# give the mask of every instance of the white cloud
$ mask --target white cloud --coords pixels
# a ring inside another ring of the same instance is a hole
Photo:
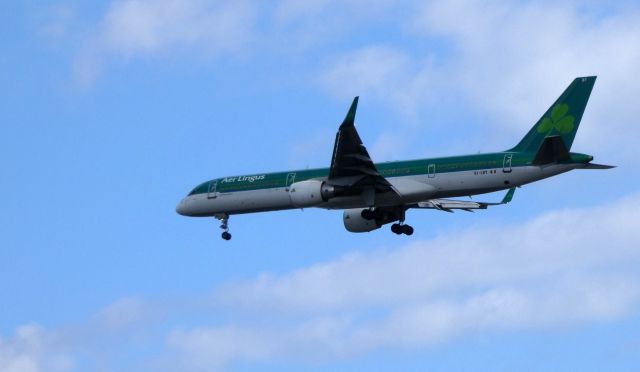
[[[96,314],[93,319],[96,325],[110,331],[120,331],[130,326],[144,322],[151,316],[152,312],[149,304],[139,298],[127,297],[120,299],[109,305]]]
[[[103,36],[107,46],[115,51],[128,55],[160,52],[171,47],[198,47],[208,51],[218,52],[233,51],[248,40],[253,24],[253,10],[251,4],[247,1],[162,0],[158,1],[144,0],[126,0],[112,3],[103,21]]]
[[[272,309],[260,307],[262,321],[228,326],[202,326],[189,330],[181,330],[171,333],[168,339],[168,347],[178,355],[180,369],[196,371],[227,367],[235,362],[254,362],[293,358],[310,361],[359,357],[364,354],[387,349],[413,350],[443,343],[466,334],[490,331],[511,331],[523,329],[561,327],[587,322],[613,320],[628,314],[637,304],[640,294],[638,286],[634,282],[639,276],[619,277],[606,275],[598,277],[575,276],[550,285],[544,284],[533,288],[515,285],[476,289],[469,285],[469,294],[447,294],[404,302],[400,300],[380,308],[369,305],[349,310],[354,304],[350,301],[341,301],[344,307],[334,303],[335,307],[326,314],[315,314],[316,309],[307,309],[297,316],[285,311],[286,315],[274,313]],[[372,317],[364,314],[380,311],[384,316]],[[392,278],[397,272],[386,273],[385,278]],[[366,292],[370,285],[363,285],[359,289]],[[541,281],[550,280],[540,276]]]
[[[325,155],[331,153],[335,134],[332,130],[326,128],[317,130],[315,133],[307,134],[303,140],[294,143],[290,145],[291,151],[290,149],[289,161],[290,165],[295,167],[308,166],[311,164],[324,163],[328,161]]]
[[[70,26],[73,22],[76,15],[74,9],[67,3],[59,3],[52,6],[48,11],[40,29],[40,34],[50,41],[58,41],[63,38],[69,36],[70,30]]]
[[[129,58],[140,56],[156,55],[172,51],[187,51],[205,55],[234,55],[243,53],[244,49],[252,41],[255,15],[255,4],[248,0],[233,1],[223,0],[212,1],[198,0],[113,0],[93,36],[88,39],[85,47],[77,56],[74,65],[76,79],[81,83],[88,84],[96,77],[104,60],[114,56]]]
[[[74,364],[73,360],[69,355],[59,352],[54,338],[41,328],[35,325],[24,325],[17,328],[16,329],[13,337],[7,340],[0,339],[0,372],[31,372],[48,371],[57,372],[70,371],[74,369]]]
[[[181,360],[197,361],[189,366],[197,371],[211,365],[224,366],[236,360],[260,360],[295,356],[312,359],[351,356],[387,348],[416,348],[443,342],[469,333],[569,326],[617,319],[637,310],[640,299],[639,271],[640,253],[635,248],[640,240],[636,224],[640,201],[640,196],[636,195],[605,206],[578,210],[559,210],[524,222],[490,227],[480,227],[444,234],[432,240],[417,242],[396,250],[350,254],[338,260],[315,265],[278,276],[265,274],[254,280],[229,284],[215,293],[217,306],[244,314],[238,321],[222,326],[202,326],[175,332],[169,337],[169,346],[181,355]]]
[[[275,17],[278,22],[283,23],[288,23],[297,22],[302,26],[310,23],[314,25],[306,30],[320,33],[331,32],[336,29],[344,30],[365,19],[374,16],[379,19],[384,16],[395,2],[392,0],[344,0],[340,1],[332,0],[309,0],[305,1],[287,0],[282,0],[277,3],[275,11]],[[318,22],[325,24],[324,30],[315,27]],[[332,27],[325,27],[328,25]]]
[[[331,59],[331,64],[318,76],[318,83],[334,95],[343,99],[363,94],[378,100],[390,103],[397,107],[402,111],[409,114],[414,112],[418,101],[416,93],[420,92],[419,99],[423,99],[426,92],[425,88],[435,76],[431,74],[427,64],[421,65],[415,62],[402,50],[384,45],[374,45],[352,51]]]
[[[596,14],[598,7],[591,11],[580,2],[525,2],[460,0],[424,3],[414,22],[414,27],[418,34],[431,38],[446,40],[453,51],[444,72],[452,77],[451,84],[457,85],[461,93],[468,96],[479,109],[491,113],[496,122],[506,130],[519,133],[530,127],[571,81],[576,76],[599,75],[585,118],[586,123],[576,141],[588,148],[613,149],[629,143],[630,133],[638,134],[635,118],[640,114],[640,108],[629,99],[640,94],[640,78],[635,69],[640,60],[640,13],[640,9],[634,8]]]
[[[640,56],[640,9],[636,7],[602,11],[607,5],[586,5],[581,2],[532,2],[458,0],[417,2],[405,30],[404,40],[409,46],[371,44],[335,54],[321,73],[319,81],[332,94],[341,98],[354,93],[371,95],[406,115],[433,105],[452,105],[452,101],[474,108],[483,119],[487,115],[510,139],[522,135],[531,127],[576,76],[599,75],[579,134],[576,140],[576,147],[585,151],[608,151],[618,159],[638,154],[632,140],[640,133],[635,124],[640,108],[633,100],[640,95],[640,76],[636,72]]]
[[[284,0],[280,2],[276,11],[276,18],[280,19],[283,21],[289,21],[311,15],[315,16],[323,11],[331,2],[331,0],[312,0],[306,1]]]
[[[175,363],[180,370],[202,370],[221,369],[228,366],[230,362],[237,360],[251,361],[273,357],[276,349],[281,347],[279,338],[276,333],[267,334],[268,332],[230,326],[215,328],[198,328],[187,331],[177,330],[170,333],[167,341],[169,346],[175,350],[181,355]]]
[[[470,287],[482,289],[499,287],[516,281],[523,285],[536,284],[537,279],[549,276],[581,275],[588,271],[595,273],[639,261],[640,255],[633,244],[639,237],[635,219],[640,202],[640,197],[635,196],[608,206],[590,209],[552,212],[521,224],[472,229],[441,236],[429,241],[413,243],[402,249],[365,254],[355,253],[332,262],[319,264],[279,277],[264,275],[254,281],[230,285],[217,295],[232,304],[249,308],[292,310],[320,312],[390,305],[436,298],[442,293],[466,292]]]
[[[88,366],[97,365],[116,366],[126,369],[211,370],[228,368],[238,362],[253,363],[294,358],[303,362],[357,357],[388,348],[403,350],[429,347],[474,333],[563,328],[616,320],[638,312],[640,303],[640,253],[637,249],[640,235],[637,225],[640,195],[635,195],[598,207],[550,212],[529,220],[510,223],[487,223],[460,231],[445,232],[431,239],[412,243],[398,249],[355,252],[340,258],[279,275],[264,274],[254,279],[229,283],[216,289],[209,300],[182,298],[179,306],[169,306],[136,298],[125,298],[111,304],[84,323],[49,331],[33,326],[20,326],[12,338],[0,343],[0,371],[27,370],[73,370],[78,359]],[[120,357],[123,353],[159,338],[165,340],[164,350],[148,350],[132,360]]]

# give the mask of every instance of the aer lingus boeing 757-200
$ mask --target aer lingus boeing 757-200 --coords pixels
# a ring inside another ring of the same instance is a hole
[[[503,152],[380,163],[374,163],[359,136],[354,125],[358,96],[353,102],[337,133],[330,168],[285,171],[276,173],[264,173],[218,178],[200,184],[177,204],[176,212],[183,216],[214,217],[221,221],[222,238],[229,241],[228,220],[230,215],[248,213],[314,207],[329,209],[343,209],[343,224],[349,232],[369,232],[392,222],[391,231],[397,234],[411,235],[414,229],[404,221],[408,209],[433,209],[450,212],[456,209],[471,211],[510,202],[516,187],[576,169],[608,169],[613,167],[591,163],[594,156],[569,152],[596,79],[595,77],[577,77],[515,147]],[[489,203],[445,198],[476,195],[505,189],[509,190],[500,203]]]

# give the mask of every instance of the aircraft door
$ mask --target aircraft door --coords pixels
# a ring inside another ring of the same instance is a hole
[[[429,164],[428,167],[428,178],[433,178],[435,177],[436,165],[434,164]]]
[[[296,173],[290,173],[287,175],[286,184],[285,186],[287,191],[289,190],[290,185],[294,183],[295,181]]]
[[[508,173],[512,172],[512,160],[513,154],[505,154],[503,161],[503,173]]]
[[[217,181],[212,181],[210,185],[209,184],[208,197],[209,199],[216,198],[217,196]]]

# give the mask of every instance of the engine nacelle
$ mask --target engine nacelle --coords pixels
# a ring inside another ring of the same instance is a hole
[[[368,232],[372,231],[381,227],[382,225],[378,219],[365,219],[362,215],[363,210],[367,209],[357,208],[359,209],[348,209],[344,211],[343,216],[343,222],[345,227],[347,231],[352,232]]]
[[[296,182],[290,186],[289,193],[293,205],[300,208],[316,206],[327,201],[336,195],[336,190],[333,186],[325,184],[327,183],[319,180],[308,180],[304,181]]]

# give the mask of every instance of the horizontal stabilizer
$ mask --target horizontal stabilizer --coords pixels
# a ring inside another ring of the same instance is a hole
[[[470,201],[446,199],[431,199],[417,204],[417,208],[430,209],[435,209],[447,212],[452,212],[456,209],[462,210],[470,212],[475,209],[485,209],[489,206],[505,204],[509,203],[512,199],[516,188],[510,188],[500,203],[491,203]]]
[[[586,164],[580,166],[578,169],[585,169],[602,170],[615,168],[617,166],[606,165],[590,163],[586,163]]]

